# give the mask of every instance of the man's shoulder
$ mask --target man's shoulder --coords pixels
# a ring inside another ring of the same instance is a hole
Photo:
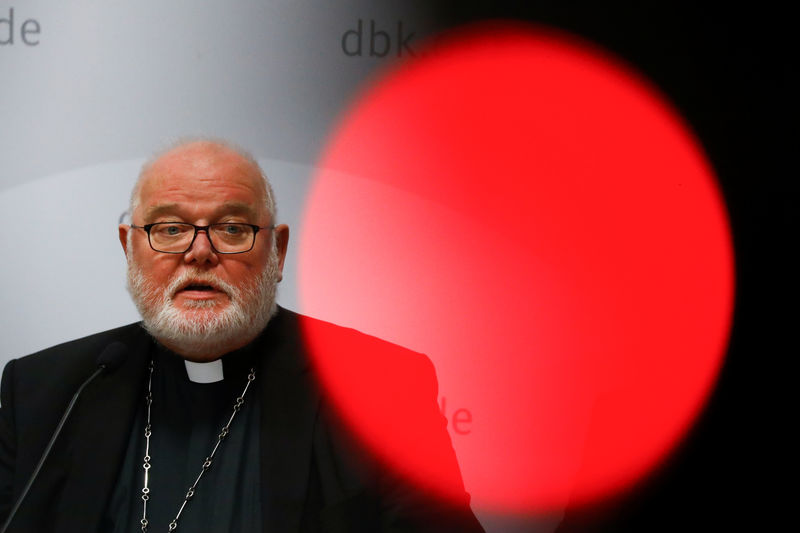
[[[83,381],[96,369],[98,356],[112,343],[121,342],[133,351],[140,350],[148,341],[148,335],[138,322],[56,345],[23,357],[9,361],[3,370],[2,381],[3,406],[15,404],[17,409],[25,409],[27,414],[22,416],[40,416],[34,413],[48,412],[46,405],[62,405],[78,386]],[[25,398],[24,402],[14,402],[15,398]]]
[[[81,363],[94,365],[97,358],[107,346],[115,342],[121,342],[131,347],[140,342],[148,336],[140,321],[55,345],[14,360],[17,370],[40,369],[51,371],[56,371],[65,366],[85,366]]]
[[[326,397],[345,411],[351,410],[360,415],[377,416],[381,419],[402,419],[411,424],[422,415],[438,414],[437,400],[438,384],[434,364],[426,355],[403,346],[357,330],[301,315],[294,315],[307,357],[315,376],[322,384]],[[383,423],[379,420],[375,420],[376,426]],[[370,406],[366,414],[364,406]],[[432,406],[436,408],[432,411],[428,410]]]
[[[429,358],[424,354],[407,347],[347,326],[340,325],[290,311],[281,308],[288,322],[292,323],[305,346],[316,354],[334,358],[340,361],[342,357],[362,363],[369,362],[373,364],[398,364],[425,367],[433,371],[433,366]]]

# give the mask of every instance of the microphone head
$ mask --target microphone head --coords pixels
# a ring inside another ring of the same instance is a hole
[[[115,341],[107,346],[96,359],[97,366],[103,368],[105,373],[112,372],[121,366],[127,357],[128,353],[128,349],[126,345],[119,341]]]

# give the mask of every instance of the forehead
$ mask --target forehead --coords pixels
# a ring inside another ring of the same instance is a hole
[[[156,209],[173,208],[177,210],[203,211],[229,205],[248,206],[255,216],[262,216],[265,210],[266,190],[262,175],[252,163],[234,151],[217,145],[197,144],[178,148],[165,154],[151,164],[142,177],[139,186],[139,199],[137,212],[144,215]]]

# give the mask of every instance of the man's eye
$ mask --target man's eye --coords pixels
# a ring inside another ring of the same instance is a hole
[[[186,231],[183,225],[160,224],[154,227],[154,228],[159,235],[166,236],[176,236],[180,235]]]
[[[238,225],[230,224],[223,227],[223,231],[228,235],[235,236],[233,235],[238,235],[243,232],[243,228]]]

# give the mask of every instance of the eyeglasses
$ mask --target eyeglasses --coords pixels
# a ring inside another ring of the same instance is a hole
[[[263,227],[257,225],[244,223],[217,223],[204,226],[200,226],[188,223],[168,222],[159,222],[140,226],[131,224],[131,228],[142,229],[147,233],[150,246],[154,251],[165,253],[180,254],[187,252],[192,246],[199,231],[206,231],[212,249],[217,253],[224,254],[233,254],[249,252],[254,246],[256,234],[262,229],[275,229],[274,225]]]

